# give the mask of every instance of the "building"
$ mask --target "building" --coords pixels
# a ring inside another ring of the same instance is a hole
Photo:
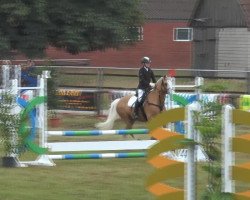
[[[118,50],[114,49],[108,49],[105,51],[98,51],[82,53],[76,55],[72,55],[60,50],[51,47],[47,49],[47,56],[51,59],[90,59],[90,66],[111,67],[126,67],[137,68],[140,64],[141,57],[146,56],[151,57],[153,66],[157,68],[191,68],[192,62],[192,29],[188,28],[188,23],[194,7],[196,0],[142,0],[141,9],[145,17],[145,23],[142,27],[138,27],[141,33],[137,43],[132,46],[124,47]]]
[[[206,69],[233,70],[250,70],[250,28],[250,0],[197,0],[190,25],[193,29],[194,34],[193,39],[194,46],[193,61],[193,68]],[[218,75],[226,75],[226,73],[222,72]],[[239,76],[243,75],[241,72]]]

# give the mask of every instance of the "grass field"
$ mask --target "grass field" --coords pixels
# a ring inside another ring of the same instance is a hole
[[[150,195],[144,188],[144,181],[150,171],[150,167],[145,164],[145,159],[138,159],[135,161],[131,159],[115,160],[84,160],[62,161],[58,161],[56,167],[46,168],[48,167],[32,167],[21,169],[12,169],[0,168],[1,178],[1,189],[0,196],[2,200],[45,200],[43,199],[52,200],[110,200],[125,199],[123,200],[136,199],[141,200],[152,199]]]
[[[56,161],[56,167],[39,167],[17,168],[6,168],[0,167],[0,200],[92,200],[151,200],[155,199],[145,188],[145,184],[147,177],[155,170],[146,162],[146,158],[132,158],[128,159],[113,159],[91,160],[84,160]],[[77,130],[81,129],[88,130],[94,129],[94,124],[104,119],[93,116],[69,115],[61,115],[61,126],[53,130]],[[198,166],[198,177],[197,182],[198,200],[200,197],[207,185],[207,174],[201,168],[202,162]],[[71,141],[104,140],[118,140],[131,139],[130,137],[124,138],[121,136],[105,136],[100,137],[79,137],[66,139]],[[117,86],[121,86],[136,87],[136,81],[131,79],[122,82],[119,78],[112,79],[104,83],[107,87],[114,85],[113,81],[117,79]],[[223,85],[232,86],[228,88],[240,91],[245,89],[245,83],[240,81],[236,84],[232,84],[229,80],[223,80]],[[90,78],[83,78],[79,76],[74,79],[76,85],[86,84],[86,86],[97,84]],[[181,178],[169,182],[174,186],[184,187],[184,182]],[[26,153],[21,156],[21,160],[35,159],[36,155],[30,153]],[[61,77],[65,84],[72,83],[72,77]],[[136,123],[134,128],[146,128],[145,123]],[[114,129],[124,128],[123,123],[119,122],[115,124]],[[241,156],[239,162],[243,162],[249,160],[249,156]],[[50,137],[52,141],[64,140],[57,137]],[[239,191],[247,186],[243,184],[239,184]],[[136,136],[137,139],[149,138],[148,136]],[[186,79],[185,84],[193,83],[194,82]],[[0,157],[3,155],[0,142]],[[217,82],[221,85],[221,80]]]
[[[1,176],[0,183],[0,199],[3,200],[45,200],[43,199],[52,200],[96,200],[137,199],[139,200],[152,199],[152,196],[145,190],[144,183],[151,170],[150,165],[146,164],[145,158],[132,159],[113,159],[91,160],[82,160],[56,161],[56,167],[40,167],[18,168],[4,168],[0,167],[0,172]],[[59,129],[70,130],[83,129],[93,129],[95,122],[100,121],[100,119],[92,117],[66,115],[62,117],[62,125]],[[26,153],[20,157],[21,160],[33,159],[37,156]],[[91,140],[91,136],[85,138],[81,138],[81,140]],[[80,140],[80,138],[70,138],[70,140]],[[50,138],[55,141],[60,138]],[[136,127],[143,127],[139,123]],[[110,138],[102,138],[106,140]]]
[[[0,167],[0,199],[3,200],[81,200],[115,200],[119,199],[124,200],[151,200],[155,199],[145,188],[145,184],[147,177],[155,170],[146,162],[146,158],[131,158],[129,159],[113,159],[91,160],[71,160],[63,161],[58,160],[55,167],[39,167],[17,168],[6,168]],[[83,130],[93,129],[95,123],[104,119],[95,117],[76,115],[61,115],[61,126],[52,130],[74,130],[85,129]],[[198,177],[197,182],[198,200],[206,187],[208,178],[207,175],[201,168],[202,162],[198,166]],[[97,140],[101,137],[92,137],[73,137],[69,138],[70,141]],[[180,178],[169,181],[173,186],[184,187],[184,180]],[[30,153],[26,153],[21,156],[21,160],[35,159],[36,155]],[[105,140],[119,140],[124,139],[122,136],[100,136]],[[238,190],[245,190],[249,185],[238,183]],[[240,156],[239,162],[243,162],[250,159],[248,155]],[[136,123],[134,128],[145,128],[145,123]],[[114,127],[118,129],[123,127],[120,121]],[[135,136],[139,139],[149,138],[145,135]],[[49,139],[55,141],[62,140],[56,136]],[[241,129],[244,132],[250,129],[248,126]],[[129,136],[126,140],[132,139]]]
[[[51,200],[118,200],[116,199],[127,200],[133,199],[138,200],[151,200],[155,198],[145,189],[145,182],[147,178],[154,170],[146,161],[146,158],[132,158],[128,159],[113,159],[91,160],[78,160],[56,161],[56,167],[39,167],[17,168],[6,168],[0,167],[0,172],[1,176],[0,183],[0,200],[42,200],[44,199]],[[66,115],[62,115],[61,127],[55,128],[53,130],[75,130],[84,128],[84,130],[93,129],[94,123],[103,119],[93,117]],[[204,184],[197,184],[200,191],[205,187],[204,182],[205,174],[201,172],[198,181]],[[21,156],[21,160],[35,159],[36,155],[30,153],[26,153]],[[169,181],[174,186],[183,187],[183,179],[179,179]],[[88,140],[96,140],[101,137],[90,137],[78,138],[70,138],[71,141]],[[117,140],[125,139],[121,136],[103,136],[102,140],[108,140],[110,139]],[[136,123],[135,128],[145,128],[145,124],[141,123]],[[135,136],[139,139],[149,138],[145,135]],[[122,128],[122,123],[118,122],[115,128]],[[54,137],[50,139],[55,142],[61,138]],[[129,136],[126,140],[132,139]]]

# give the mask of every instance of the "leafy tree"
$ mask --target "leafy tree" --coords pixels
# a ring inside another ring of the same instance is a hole
[[[139,0],[83,0],[41,0],[37,1],[31,0],[16,0],[10,1],[6,0],[2,0],[0,6],[0,54],[5,58],[13,53],[22,53],[31,58],[37,56],[43,55],[44,51],[49,45],[64,49],[72,54],[76,54],[83,51],[99,50],[103,50],[107,48],[117,48],[126,43],[134,43],[137,39],[138,33],[134,27],[142,25],[142,15],[139,10]]]

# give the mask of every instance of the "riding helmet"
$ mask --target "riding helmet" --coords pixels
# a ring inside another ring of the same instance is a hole
[[[150,58],[145,56],[145,58],[144,56],[141,60],[141,63],[151,63],[151,62]]]

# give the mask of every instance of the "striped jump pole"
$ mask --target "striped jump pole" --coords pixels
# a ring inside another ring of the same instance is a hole
[[[97,154],[99,153],[87,154],[74,154],[56,155],[48,155],[49,158],[53,160],[63,160],[80,159],[96,159],[113,158],[131,158],[146,157],[146,152],[130,152],[128,153],[103,153]]]
[[[125,141],[96,141],[76,142],[55,142],[47,143],[46,147],[48,148],[50,152],[55,152],[76,151],[93,151],[97,152],[97,151],[101,152],[106,151],[136,151],[145,150],[149,148],[149,147],[157,142],[156,140],[127,140]]]
[[[90,136],[107,135],[119,135],[140,134],[148,134],[149,132],[149,130],[147,129],[124,129],[120,130],[91,130],[73,131],[47,131],[47,134],[51,136]]]

